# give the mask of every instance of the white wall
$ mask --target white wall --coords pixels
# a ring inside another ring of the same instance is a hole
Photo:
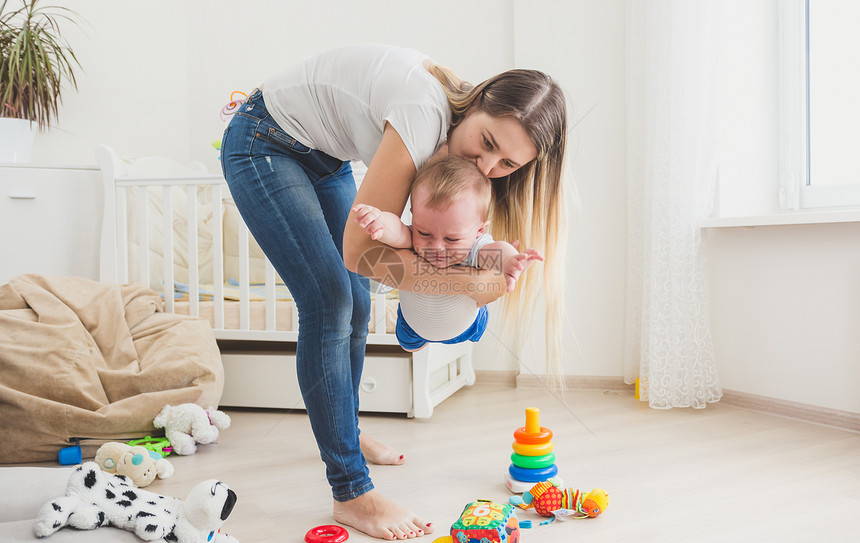
[[[567,95],[571,124],[567,165],[568,194],[572,210],[581,205],[581,213],[572,213],[568,247],[565,301],[568,309],[568,319],[563,324],[564,343],[563,366],[565,375],[621,376],[622,368],[626,274],[626,172],[625,55],[625,3],[621,0],[606,1],[582,0],[546,0],[539,2],[514,0],[514,65],[544,70],[558,80]],[[501,340],[498,326],[492,326],[476,351],[477,369],[518,369],[523,373],[545,374],[545,330],[538,324],[526,340],[522,360],[515,360],[509,340]],[[543,316],[543,305],[538,303],[537,316]]]
[[[725,389],[860,414],[860,398],[855,385],[860,378],[860,224],[848,223],[704,229],[710,280],[712,331],[720,383]],[[733,217],[779,214],[778,96],[779,34],[779,0],[732,0],[725,8],[733,11],[732,23],[725,41],[722,92],[720,186],[718,208],[720,216]]]
[[[621,375],[624,344],[626,273],[626,113],[625,84],[625,2],[553,1],[550,15],[532,8],[533,3],[525,1],[518,5],[518,20],[523,22],[516,40],[518,60],[527,65],[532,64],[558,75],[569,94],[573,113],[568,168],[576,185],[581,213],[571,224],[567,269],[568,274],[566,299],[570,319],[565,338],[565,373],[576,375],[613,376]],[[558,56],[547,53],[556,49]]]
[[[493,0],[400,2],[383,0],[306,2],[259,0],[241,5],[223,0],[149,1],[64,0],[58,3],[77,9],[90,23],[86,31],[68,33],[84,69],[79,78],[79,91],[66,93],[57,128],[37,138],[33,161],[55,164],[93,164],[92,148],[106,141],[126,155],[164,154],[182,160],[201,160],[212,169],[218,168],[212,143],[223,129],[218,113],[233,90],[249,90],[274,71],[325,47],[360,41],[382,41],[417,47],[474,82],[511,67],[541,68],[559,80],[568,95],[572,124],[569,178],[577,182],[582,213],[569,234],[567,303],[570,317],[565,326],[565,372],[572,375],[622,376],[626,250],[625,119],[625,0]],[[860,413],[860,396],[854,392],[860,373],[860,293],[856,224],[709,230],[706,234],[712,289],[713,334],[723,388]],[[775,37],[776,0],[736,3],[741,22],[757,17],[761,25],[737,24],[738,49],[753,63],[736,72],[730,103],[741,120],[735,125],[724,119],[721,132],[735,143],[722,168],[726,184],[744,187],[758,176],[773,187],[775,158],[773,92],[776,80]],[[520,364],[493,327],[477,349],[477,369],[518,369]],[[527,340],[523,371],[543,372],[543,329],[538,325]],[[751,96],[760,105],[742,101]]]
[[[479,80],[510,67],[513,60],[511,44],[511,2],[490,0],[415,2],[384,0],[299,2],[294,0],[257,0],[243,4],[221,0],[150,0],[142,3],[136,0],[63,0],[55,3],[74,9],[89,22],[83,29],[69,29],[68,37],[83,68],[78,79],[78,92],[66,92],[58,125],[50,134],[37,136],[33,162],[57,164],[93,164],[92,149],[100,143],[109,143],[122,155],[162,154],[181,160],[199,160],[215,171],[218,167],[212,141],[219,139],[224,128],[218,114],[234,90],[249,91],[270,75],[321,49],[350,43],[374,41],[393,43],[417,48],[471,80]]]
[[[721,52],[722,72],[720,115],[720,143],[719,186],[715,207],[720,217],[773,214],[779,211],[777,192],[779,188],[779,162],[778,73],[778,0],[732,0],[723,6],[727,12],[724,45]]]
[[[569,179],[578,181],[584,210],[570,237],[568,301],[571,310],[565,333],[566,371],[573,374],[620,375],[623,323],[625,201],[624,174],[624,0],[597,1],[455,0],[408,2],[389,0],[298,2],[291,0],[257,0],[242,5],[224,0],[154,1],[112,0],[66,0],[57,3],[76,9],[89,22],[85,31],[71,30],[67,34],[83,67],[78,79],[78,92],[66,92],[57,128],[37,137],[33,161],[54,164],[93,164],[92,149],[101,142],[114,146],[121,155],[166,155],[182,161],[199,160],[217,172],[216,152],[211,145],[224,129],[218,113],[234,90],[249,91],[274,72],[324,48],[355,42],[381,41],[418,48],[473,82],[517,66],[544,69],[559,81],[568,95],[572,124]],[[500,335],[491,331],[477,351],[477,369],[517,370],[519,364]],[[543,372],[543,326],[537,326],[528,343],[536,345],[530,366]],[[575,348],[574,337],[582,343],[582,354]]]
[[[860,223],[724,228],[705,229],[711,293],[712,330],[721,385],[726,389],[852,412],[860,413],[860,270]]]
[[[94,165],[93,149],[100,143],[109,143],[126,154],[162,154],[186,160],[189,154],[188,119],[187,113],[189,101],[186,53],[188,38],[188,24],[181,4],[163,1],[139,2],[124,0],[113,2],[99,2],[95,0],[72,0],[56,3],[77,11],[88,23],[80,27],[66,27],[66,36],[82,66],[77,72],[78,89],[64,92],[58,121],[49,133],[37,134],[31,161],[42,164]],[[182,15],[172,17],[168,13]]]

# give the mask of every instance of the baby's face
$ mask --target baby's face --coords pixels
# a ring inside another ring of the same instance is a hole
[[[414,250],[422,257],[438,268],[444,268],[461,263],[468,255],[475,240],[486,231],[487,223],[482,219],[473,195],[466,196],[453,202],[447,208],[441,209],[426,205],[426,191],[420,187],[413,196],[412,213],[412,240]]]

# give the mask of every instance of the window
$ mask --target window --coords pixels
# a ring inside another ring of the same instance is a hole
[[[860,170],[856,158],[860,152],[860,69],[860,63],[856,62],[856,52],[860,50],[860,38],[853,27],[860,18],[860,4],[854,0],[785,0],[780,2],[780,204],[787,209],[860,206]]]

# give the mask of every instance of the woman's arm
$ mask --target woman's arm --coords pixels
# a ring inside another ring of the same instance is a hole
[[[419,257],[410,249],[394,249],[371,239],[355,219],[356,213],[351,211],[345,226],[343,243],[345,264],[347,269],[399,289],[430,294],[467,294],[481,305],[494,301],[505,293],[506,287],[504,275],[495,271],[485,270],[472,270],[468,273],[449,272],[438,269]],[[405,207],[416,168],[406,147],[395,129],[386,123],[381,143],[359,188],[353,207],[359,204],[367,204],[399,216]]]
[[[361,204],[367,204],[396,215],[401,215],[408,199],[412,179],[416,171],[411,157],[402,140],[392,126],[386,123],[381,143],[375,154],[360,186],[352,207]],[[351,210],[345,226],[343,244],[345,265],[350,271],[357,272],[358,261],[370,248],[382,245],[371,239],[364,230],[356,221],[356,212]]]

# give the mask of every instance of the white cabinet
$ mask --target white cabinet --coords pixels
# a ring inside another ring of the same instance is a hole
[[[225,385],[220,405],[234,407],[300,409],[304,408],[297,380],[295,352],[250,352],[244,353],[222,350],[225,376]],[[361,412],[380,412],[412,414],[412,368],[411,357],[407,354],[391,354],[367,353],[359,392]]]
[[[14,276],[25,273],[82,277],[97,280],[100,231],[103,205],[103,193],[100,172],[96,167],[66,167],[0,163],[0,284],[4,284]]]

